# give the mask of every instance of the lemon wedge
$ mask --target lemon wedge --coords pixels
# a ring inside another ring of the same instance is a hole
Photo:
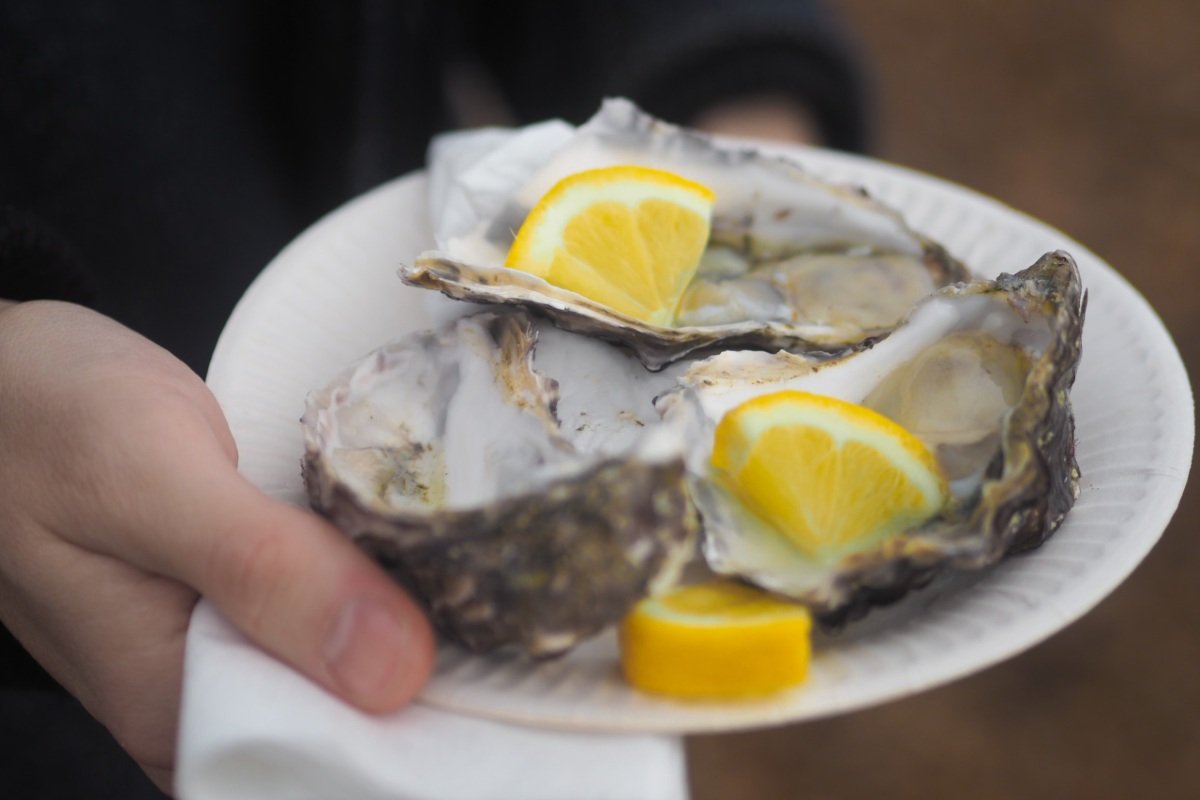
[[[778,599],[758,589],[727,581],[716,581],[677,589],[666,594],[641,601],[624,619],[620,628],[621,666],[627,681],[641,691],[681,698],[732,698],[769,694],[804,681],[810,660],[811,616],[805,607]]]
[[[714,195],[710,189],[672,173],[647,167],[622,165],[571,174],[554,185],[531,210],[517,234],[505,261],[507,266],[537,275],[550,283],[596,301],[620,313],[655,325],[671,325],[679,300],[694,275],[708,240]]]
[[[933,455],[919,439],[893,421],[863,406],[800,391],[784,391],[755,397],[726,413],[716,428],[711,463],[721,483],[731,490],[754,514],[769,523],[810,556],[831,557],[878,541],[890,534],[918,526],[936,514],[947,503],[948,487]]]

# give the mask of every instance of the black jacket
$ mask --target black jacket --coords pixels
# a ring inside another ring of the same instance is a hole
[[[764,92],[788,92],[811,109],[832,147],[862,149],[865,132],[863,86],[851,46],[827,8],[816,0],[611,0],[601,3],[465,0],[446,2],[223,0],[91,2],[0,1],[0,298],[56,297],[86,302],[164,345],[202,374],[220,328],[248,283],[279,249],[323,212],[387,179],[421,166],[429,136],[457,124],[444,90],[451,65],[469,63],[488,71],[521,123],[556,116],[581,122],[607,94],[629,96],[654,114],[680,123],[725,98]],[[111,796],[78,752],[52,751],[77,722],[47,722],[54,714],[9,691],[0,701],[0,794],[47,797],[49,784],[13,782],[16,757],[77,763],[74,778],[93,788],[78,796]],[[52,685],[0,629],[0,687]],[[100,751],[95,764],[112,763],[111,752]]]
[[[455,125],[444,91],[448,65],[466,61],[487,67],[522,122],[554,116],[581,121],[609,94],[627,95],[661,117],[681,122],[726,96],[775,90],[792,93],[813,109],[832,146],[855,150],[864,144],[861,82],[844,37],[820,4],[793,0],[608,0],[603,3],[539,2],[263,2],[228,1],[75,3],[5,0],[0,16],[0,297],[91,296],[91,303],[172,350],[202,372],[223,321],[251,278],[278,250],[316,217],[359,192],[421,165],[430,135]]]

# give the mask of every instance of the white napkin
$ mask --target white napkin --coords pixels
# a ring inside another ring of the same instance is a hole
[[[429,149],[428,159],[430,223],[438,248],[445,248],[452,238],[465,235],[482,222],[494,218],[507,202],[554,153],[572,139],[575,129],[563,121],[552,120],[519,129],[491,128],[447,133],[434,138]]]
[[[682,741],[676,736],[586,734],[528,728],[454,714],[420,704],[388,716],[372,716],[353,709],[241,637],[210,605],[202,601],[192,618],[188,634],[175,788],[181,800],[383,800],[681,800],[687,796]],[[515,131],[495,129],[447,134],[431,145],[429,170],[431,222],[438,244],[469,231],[502,208],[508,199],[574,132],[568,124],[554,121]],[[442,317],[462,310],[442,308]]]
[[[448,713],[419,703],[393,715],[371,716],[350,707],[244,639],[205,601],[194,612],[188,636],[175,791],[182,800],[567,800],[573,798],[601,800],[683,800],[686,796],[682,741],[676,737],[581,734],[520,727]]]

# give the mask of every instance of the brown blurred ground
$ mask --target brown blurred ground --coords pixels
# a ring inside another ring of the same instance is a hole
[[[881,104],[875,155],[969,185],[1046,221],[1081,241],[1122,272],[1160,312],[1194,378],[1200,370],[1200,3],[1184,0],[841,0],[874,65]],[[1200,496],[1194,480],[1164,538],[1130,579],[1086,617],[1021,657],[939,690],[859,713],[754,733],[699,737],[689,743],[693,800],[910,798],[1045,799],[1200,798]]]

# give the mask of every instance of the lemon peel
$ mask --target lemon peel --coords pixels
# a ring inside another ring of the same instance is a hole
[[[695,273],[708,240],[714,195],[709,188],[668,171],[633,165],[620,165],[578,172],[561,179],[534,206],[519,229],[505,261],[507,266],[537,275],[552,284],[577,293],[640,321],[662,326],[672,324],[679,301]]]
[[[824,396],[797,391],[783,391],[755,397],[725,414],[715,431],[711,465],[722,484],[734,493],[752,513],[771,524],[800,549],[813,556],[831,556],[879,541],[887,535],[916,527],[936,514],[947,503],[950,491],[934,456],[920,439],[891,420],[867,407]]]
[[[645,692],[686,699],[755,697],[770,694],[802,682],[807,676],[811,654],[811,616],[806,608],[745,585],[723,580],[679,588],[658,597],[645,598],[627,616],[620,627],[621,664],[624,677],[633,686]]]

